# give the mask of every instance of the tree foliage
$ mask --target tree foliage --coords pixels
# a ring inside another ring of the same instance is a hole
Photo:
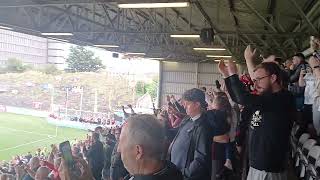
[[[88,50],[81,46],[74,46],[70,48],[70,53],[68,58],[66,62],[68,63],[68,67],[71,72],[95,72],[101,69],[105,68],[105,66],[104,66],[99,58],[94,56],[94,54],[92,51]]]
[[[45,65],[43,69],[39,70],[42,72],[46,74],[52,74],[53,75],[61,73],[60,72],[56,67],[56,66],[52,64],[47,64],[49,65]]]
[[[22,61],[18,59],[14,58],[9,58],[7,62],[7,67],[6,67],[8,72],[24,72],[27,68],[27,66],[23,65]]]
[[[136,92],[137,96],[141,96],[147,93],[149,93],[153,99],[157,98],[158,85],[158,81],[154,79],[153,80],[153,81],[149,83],[146,83],[142,81],[138,81],[136,84]]]
[[[140,97],[146,93],[145,84],[143,81],[138,81],[136,84],[135,91],[136,89],[136,94],[139,98]]]

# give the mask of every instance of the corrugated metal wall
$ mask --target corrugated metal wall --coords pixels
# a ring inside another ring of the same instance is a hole
[[[167,62],[161,62],[160,65],[160,94],[159,92],[160,98],[160,105],[165,104],[167,95],[174,95],[178,98],[180,98],[184,91],[195,87],[199,88],[200,87],[207,87],[207,89],[214,86],[216,80],[222,81],[222,78],[220,74],[216,63],[212,64],[206,63],[189,63]]]

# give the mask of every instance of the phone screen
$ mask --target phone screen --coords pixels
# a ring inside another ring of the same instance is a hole
[[[73,157],[72,156],[70,142],[68,141],[66,141],[62,143],[59,146],[60,150],[62,154],[62,156],[67,163],[70,168],[74,165]]]

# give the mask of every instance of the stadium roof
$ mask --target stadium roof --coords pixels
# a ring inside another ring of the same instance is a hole
[[[114,51],[125,52],[144,53],[151,58],[165,58],[170,60],[187,62],[204,61],[208,59],[206,55],[230,55],[241,61],[243,50],[247,44],[252,44],[260,49],[264,54],[273,53],[283,57],[287,57],[298,51],[302,50],[308,46],[308,35],[319,33],[320,0],[288,0],[284,1],[270,0],[184,0],[189,2],[189,7],[182,8],[174,7],[147,9],[125,9],[117,7],[119,3],[149,2],[168,2],[168,0],[61,0],[0,0],[0,28],[12,29],[16,31],[41,36],[50,36],[66,40],[81,45],[114,45],[119,47],[108,48]],[[212,28],[215,32],[215,42],[209,46],[201,43],[199,39],[183,38],[173,38],[169,35],[178,34],[199,34],[202,28]],[[226,51],[194,51],[194,47],[205,47],[226,48]],[[59,36],[40,33],[58,33],[66,33]]]

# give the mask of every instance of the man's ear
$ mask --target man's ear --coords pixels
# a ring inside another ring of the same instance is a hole
[[[196,102],[197,106],[201,107],[201,103],[200,102]]]
[[[276,82],[278,78],[277,75],[273,74],[270,76],[270,78],[272,83],[275,83]]]
[[[142,146],[140,145],[135,145],[135,150],[136,160],[142,159],[142,158],[144,154],[144,150]]]

